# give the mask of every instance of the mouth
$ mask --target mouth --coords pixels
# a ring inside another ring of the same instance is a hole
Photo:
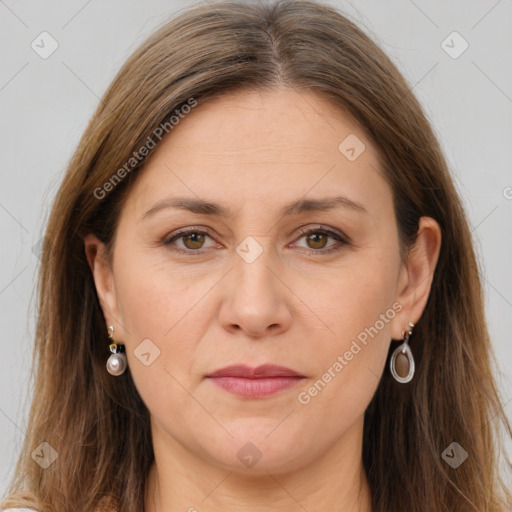
[[[244,365],[234,365],[218,370],[212,373],[207,376],[214,384],[227,391],[240,397],[254,399],[267,397],[295,386],[306,377],[295,370],[281,366],[271,365],[264,365],[254,368]]]

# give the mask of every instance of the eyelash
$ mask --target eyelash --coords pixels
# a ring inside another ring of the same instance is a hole
[[[317,228],[304,229],[299,231],[300,236],[297,240],[307,235],[314,233],[322,233],[338,241],[341,245],[335,245],[327,249],[302,249],[308,253],[315,256],[329,254],[337,252],[344,248],[347,245],[351,245],[347,238],[336,232],[326,228],[319,227]],[[195,228],[187,228],[175,232],[171,238],[165,238],[162,240],[162,244],[170,247],[171,250],[182,254],[189,254],[194,253],[199,255],[204,253],[205,249],[199,249],[195,250],[191,249],[183,249],[172,245],[172,242],[187,235],[194,233],[209,235],[208,236],[213,239],[213,238],[208,231]]]

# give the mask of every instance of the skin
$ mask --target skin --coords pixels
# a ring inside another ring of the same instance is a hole
[[[178,124],[151,155],[129,193],[117,227],[112,264],[107,261],[103,244],[92,234],[85,238],[85,248],[106,322],[115,327],[115,341],[125,344],[129,367],[138,390],[150,412],[155,460],[146,484],[145,511],[321,511],[366,512],[371,511],[369,487],[361,460],[363,415],[380,381],[391,340],[400,340],[408,322],[418,323],[426,304],[441,243],[440,227],[432,218],[421,218],[417,242],[406,263],[400,260],[391,189],[379,170],[379,156],[363,130],[343,112],[318,95],[283,88],[270,91],[239,91],[198,106]],[[255,366],[266,363],[280,364],[302,373],[306,378],[292,388],[262,399],[240,398],[220,388],[204,376],[234,363]],[[306,405],[298,400],[299,393],[310,388],[347,351],[358,334],[371,326],[397,302],[401,307],[368,342]],[[139,220],[158,200],[182,195],[221,203],[232,210],[232,216],[221,218],[168,207]],[[308,211],[290,216],[278,215],[283,205],[301,198],[320,198],[341,194],[364,205],[366,214],[342,206],[328,211]],[[337,147],[349,134],[355,134],[367,148],[352,162]],[[343,246],[333,237],[309,237],[297,231],[303,226],[318,229],[319,225],[340,232],[350,241]],[[148,337],[161,353],[149,366],[142,364],[133,351]],[[161,241],[182,227],[209,231],[202,242],[181,237],[166,247]],[[250,235],[262,248],[262,253],[250,264],[235,250]],[[236,455],[250,441],[262,455],[254,466],[246,467]],[[189,254],[173,253],[172,246],[188,250]],[[340,251],[325,254],[325,249],[339,245]]]

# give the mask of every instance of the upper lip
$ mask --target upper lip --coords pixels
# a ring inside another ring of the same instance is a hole
[[[296,371],[286,367],[270,364],[266,364],[253,368],[246,365],[233,365],[215,371],[207,376],[210,377],[230,377],[251,378],[255,379],[258,378],[281,377],[304,377],[303,375]]]

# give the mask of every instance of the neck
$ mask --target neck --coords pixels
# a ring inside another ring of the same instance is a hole
[[[362,418],[343,437],[311,463],[306,466],[287,473],[270,472],[262,469],[257,473],[244,474],[214,465],[190,452],[170,437],[154,436],[155,461],[149,473],[146,485],[145,512],[232,512],[257,512],[261,511],[282,512],[318,512],[328,510],[335,512],[371,512],[371,494],[362,462]]]

